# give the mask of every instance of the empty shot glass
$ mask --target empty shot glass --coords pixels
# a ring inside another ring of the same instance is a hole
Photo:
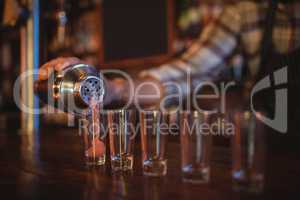
[[[232,158],[232,173],[233,189],[239,191],[246,191],[251,192],[258,193],[263,192],[265,179],[264,175],[265,165],[265,158],[266,142],[265,138],[264,125],[259,120],[260,117],[262,117],[262,113],[257,112],[255,114],[249,111],[242,112],[238,111],[231,114],[234,122],[235,130],[234,134],[231,138]]]
[[[162,176],[166,175],[167,171],[167,160],[165,156],[166,152],[166,144],[168,132],[168,121],[167,119],[168,115],[161,112],[157,110],[153,111],[144,111],[140,113],[141,134],[142,150],[142,158],[143,174],[150,176]]]
[[[197,111],[184,111],[180,113],[180,132],[181,154],[181,163],[183,179],[184,182],[195,183],[208,183],[210,179],[210,163],[211,145],[212,147],[211,140],[212,138],[210,133],[209,114],[205,112],[201,113]]]
[[[134,139],[136,132],[135,125],[136,119],[135,110],[112,110],[107,113],[109,136],[110,146],[111,162],[111,166],[113,171],[125,171],[133,169],[133,165],[134,155],[133,157]]]

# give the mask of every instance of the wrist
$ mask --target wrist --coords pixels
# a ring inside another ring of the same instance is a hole
[[[164,95],[164,93],[165,87],[164,89],[162,82],[157,79],[153,77],[149,76],[145,76],[141,77],[135,81],[135,104],[136,102],[139,106],[146,107],[155,107],[159,106],[161,100]]]

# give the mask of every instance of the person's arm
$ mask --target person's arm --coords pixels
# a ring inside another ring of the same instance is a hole
[[[160,101],[160,96],[157,94],[161,94],[164,92],[161,92],[162,89],[159,82],[154,79],[145,77],[140,79],[136,78],[129,81],[122,78],[106,79],[105,83],[106,89],[106,93],[104,99],[104,105],[111,107],[111,104],[115,104],[118,106],[122,105],[126,105],[128,102],[132,104],[133,103],[139,104],[141,107],[150,106]],[[39,73],[38,80],[47,80],[50,75],[54,70],[59,72],[70,65],[81,63],[85,63],[85,62],[75,57],[60,57],[50,61],[46,63],[40,68]],[[134,96],[136,93],[135,89],[139,89],[139,95],[136,95],[140,102],[136,102]],[[149,98],[142,98],[146,96]]]
[[[192,85],[196,85],[200,81],[209,78],[209,79],[223,69],[219,68],[224,64],[227,57],[231,54],[238,44],[237,36],[240,32],[241,21],[237,7],[231,6],[225,9],[219,20],[215,23],[207,27],[201,35],[196,43],[192,45],[190,49],[180,58],[172,62],[153,69],[141,72],[139,78],[133,80],[134,93],[129,93],[129,91],[131,86],[126,79],[119,79],[108,80],[105,99],[104,98],[105,104],[109,104],[113,102],[127,102],[130,100],[134,100],[130,102],[137,104],[142,107],[157,106],[162,98],[170,94],[174,93],[174,91],[178,92],[178,88],[170,87],[166,87],[165,84],[169,81],[173,81],[180,85],[180,91],[182,95],[189,94],[192,90],[186,82],[186,76],[189,71],[193,82]],[[76,58],[58,58],[47,63],[41,68],[39,79],[45,79],[53,69],[60,70],[71,64],[83,62]]]
[[[209,25],[205,28],[197,41],[179,58],[170,63],[165,64],[159,67],[144,71],[140,74],[142,78],[143,76],[152,77],[162,83],[173,81],[180,85],[182,95],[188,95],[197,84],[203,80],[212,80],[217,77],[219,72],[221,72],[226,65],[227,58],[231,55],[238,45],[238,38],[241,31],[241,17],[239,13],[239,7],[235,5],[231,5],[224,8],[224,10],[217,21]],[[186,76],[190,76],[192,79],[192,84],[191,88],[187,88]],[[168,91],[172,92],[174,91],[170,90]],[[169,95],[167,93],[163,95]]]

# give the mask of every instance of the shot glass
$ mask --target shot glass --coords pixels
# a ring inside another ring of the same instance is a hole
[[[105,165],[106,155],[105,134],[102,129],[100,125],[101,125],[102,118],[99,112],[93,114],[81,119],[80,127],[82,138],[83,138],[84,150],[85,161],[86,165],[90,166]]]
[[[262,113],[256,113],[254,114],[249,111],[241,112],[239,111],[232,114],[232,118],[234,122],[235,130],[234,134],[231,139],[232,159],[232,173],[233,189],[239,191],[245,191],[257,193],[261,193],[264,189],[265,175],[264,171],[265,169],[265,163],[266,143],[264,128],[263,124],[259,120],[260,117],[262,117]]]
[[[210,165],[211,145],[212,138],[210,133],[209,114],[207,113],[201,113],[197,111],[185,111],[180,113],[180,132],[181,154],[181,162],[183,181],[191,183],[208,183],[210,179]]]
[[[162,176],[166,175],[167,171],[167,160],[165,157],[167,136],[168,134],[168,121],[167,119],[168,115],[156,110],[154,111],[144,111],[140,113],[141,134],[142,150],[142,158],[143,174],[150,176]]]
[[[113,171],[124,171],[131,170],[133,167],[134,155],[133,157],[134,139],[136,133],[135,126],[136,116],[134,110],[111,110],[113,111],[108,111],[107,115],[108,119],[109,137],[110,146],[111,162],[111,166]]]

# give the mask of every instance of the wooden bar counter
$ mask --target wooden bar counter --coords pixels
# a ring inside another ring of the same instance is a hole
[[[300,161],[299,152],[287,151],[276,151],[268,154],[267,159],[266,186],[265,193],[258,195],[235,192],[232,188],[230,176],[230,154],[226,145],[214,145],[212,157],[212,172],[210,185],[194,185],[182,182],[180,166],[180,148],[178,136],[170,136],[167,147],[168,165],[168,172],[166,176],[161,178],[152,178],[143,176],[142,172],[141,163],[140,136],[136,137],[135,150],[135,163],[133,173],[119,174],[111,174],[109,159],[104,167],[90,169],[85,166],[83,159],[83,150],[80,137],[76,129],[45,128],[38,133],[29,134],[12,131],[0,131],[0,199],[6,200],[11,199],[65,199],[139,199],[201,199],[205,200],[214,199],[271,199],[300,199]]]

